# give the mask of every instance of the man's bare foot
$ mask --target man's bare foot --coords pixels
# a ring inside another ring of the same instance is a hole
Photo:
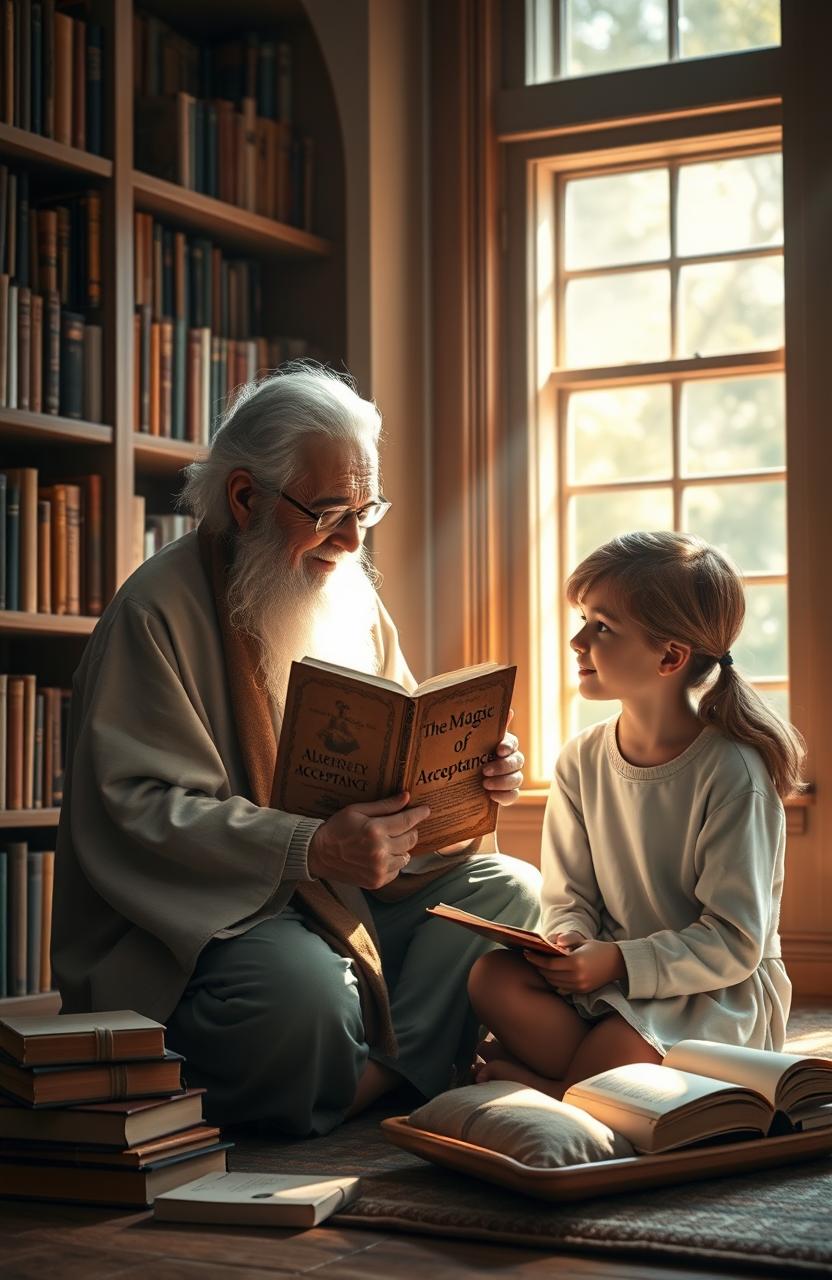
[[[517,1059],[506,1054],[501,1058],[496,1057],[484,1063],[476,1073],[476,1084],[494,1080],[514,1081],[523,1084],[561,1100],[564,1092],[564,1085],[562,1081],[539,1075]]]

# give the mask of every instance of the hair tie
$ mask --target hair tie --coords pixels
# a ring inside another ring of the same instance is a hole
[[[721,668],[729,667],[734,665],[734,660],[729,650],[716,660]]]

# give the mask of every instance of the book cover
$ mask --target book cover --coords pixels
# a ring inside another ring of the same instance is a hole
[[[18,1141],[53,1143],[59,1142],[92,1144],[119,1150],[196,1126],[202,1122],[202,1100],[205,1089],[188,1089],[183,1092],[154,1098],[139,1097],[118,1101],[36,1110],[23,1106],[9,1098],[0,1098],[0,1138]]]
[[[19,491],[19,608],[27,612],[37,612],[37,526],[38,472],[34,467],[18,468],[15,474]]]
[[[57,288],[49,288],[46,294],[44,304],[43,335],[44,344],[43,355],[43,372],[44,376],[43,397],[44,412],[58,416],[60,405],[60,382],[61,360],[60,344],[61,326],[61,312],[60,295]]]
[[[22,1067],[5,1054],[0,1054],[0,1088],[25,1104],[34,1107],[61,1104],[125,1099],[135,1095],[171,1094],[181,1088],[181,1057],[167,1049],[163,1059]],[[23,958],[25,969],[26,949],[24,943]]]
[[[23,775],[22,808],[30,811],[34,806],[34,760],[36,709],[36,676],[32,674],[22,676],[23,686]]]
[[[31,332],[30,355],[30,406],[33,413],[42,413],[43,405],[43,296],[33,292],[31,296]]]
[[[414,853],[437,849],[464,839],[474,839],[496,829],[497,805],[482,786],[482,769],[493,759],[507,723],[516,667],[488,663],[424,681],[411,696],[395,682],[310,659],[292,663],[277,757],[274,804],[287,812],[325,818],[352,802],[377,800],[408,789],[411,805],[430,804],[431,814],[420,826]]]
[[[51,561],[51,501],[40,498],[38,502],[38,567],[37,571],[38,593],[38,612],[49,614],[52,610],[51,579],[52,574]]]
[[[8,673],[0,673],[0,811],[5,810],[7,806],[7,753],[8,731]],[[2,919],[5,921],[5,914]]]
[[[54,17],[55,100],[54,112],[55,138],[60,143],[72,146],[73,72],[73,21],[71,17],[61,12],[55,12]]]
[[[80,420],[83,414],[84,332],[85,323],[82,314],[62,310],[61,317],[60,385],[61,412],[63,416]]]
[[[8,810],[18,810],[23,808],[24,782],[24,682],[21,676],[9,676],[7,684],[7,786],[6,793]]]
[[[103,150],[102,138],[103,48],[103,29],[99,23],[89,21],[87,29],[86,68],[86,148],[91,153],[101,155]]]
[[[570,949],[558,946],[536,931],[527,930],[494,922],[463,910],[440,902],[436,906],[426,908],[427,913],[437,917],[462,926],[492,941],[514,950],[531,951],[548,955],[566,955]]]
[[[0,998],[8,997],[8,969],[7,958],[9,942],[8,925],[8,892],[7,888],[8,876],[8,856],[4,847],[0,852]]]
[[[43,92],[43,132],[46,137],[55,138],[55,69],[54,26],[55,4],[54,0],[43,0],[42,9],[42,70]]]
[[[138,1170],[115,1167],[87,1168],[20,1160],[0,1160],[0,1195],[26,1199],[64,1201],[125,1207],[143,1208],[153,1203],[155,1196],[186,1181],[211,1172],[225,1172],[227,1152],[233,1144],[219,1143],[207,1149],[170,1156]]]
[[[79,616],[81,611],[81,493],[80,486],[73,483],[64,484],[66,507],[66,566],[67,576],[66,615]]]
[[[156,1198],[154,1213],[162,1221],[207,1222],[227,1225],[312,1227],[347,1205],[360,1193],[360,1178],[351,1176],[291,1175],[271,1173],[223,1172],[206,1175]]]
[[[37,691],[35,697],[34,755],[33,760],[33,801],[32,808],[37,810],[43,808],[43,745],[44,711],[45,700],[42,691]]]
[[[86,146],[86,22],[78,18],[72,19],[72,143],[75,147],[83,150]]]
[[[0,1139],[0,1160],[38,1161],[47,1164],[95,1167],[104,1166],[115,1169],[140,1169],[172,1156],[188,1154],[215,1147],[222,1137],[218,1128],[203,1124],[184,1131],[168,1135],[121,1150],[96,1146],[86,1143],[36,1142],[21,1140]]]
[[[26,286],[20,285],[17,294],[18,301],[17,348],[18,367],[17,376],[17,407],[21,409],[30,409],[31,347],[31,290]]]
[[[103,509],[102,476],[93,472],[84,478],[84,507],[86,519],[85,530],[84,562],[85,597],[84,612],[90,616],[99,616],[103,608]]]
[[[8,403],[8,319],[10,276],[4,272],[0,277],[0,407],[7,407]],[[4,195],[0,190],[0,201]],[[2,266],[2,256],[0,256],[0,266]]]
[[[46,1066],[71,1063],[75,1064],[158,1059],[164,1059],[164,1025],[132,1010],[115,1010],[91,1013],[48,1015],[11,1015],[0,1019],[0,1050],[21,1066]]]

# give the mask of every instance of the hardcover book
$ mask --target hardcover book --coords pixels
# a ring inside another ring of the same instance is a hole
[[[215,1224],[313,1227],[346,1205],[358,1195],[361,1179],[352,1176],[288,1175],[276,1173],[220,1172],[204,1176],[157,1197],[154,1209],[155,1217],[163,1221],[204,1222]]]
[[[202,1120],[202,1097],[205,1089],[189,1089],[184,1092],[160,1097],[138,1097],[124,1100],[36,1110],[23,1106],[9,1098],[0,1098],[0,1139],[42,1143],[81,1143],[121,1150],[199,1125]]]
[[[93,1204],[144,1207],[153,1203],[156,1196],[192,1178],[225,1171],[227,1150],[234,1144],[218,1143],[206,1149],[169,1156],[137,1169],[118,1167],[74,1167],[64,1164],[48,1164],[32,1161],[0,1159],[0,1195],[26,1199],[67,1201]]]
[[[420,825],[415,854],[488,834],[496,828],[498,806],[482,786],[483,767],[493,760],[507,723],[516,667],[489,664],[458,670],[423,682],[411,695],[394,681],[312,659],[292,663],[277,757],[274,805],[287,812],[325,818],[349,804],[379,800],[407,789],[411,806],[430,804],[430,817]]]
[[[53,1016],[33,1015],[9,1016],[0,1020],[0,1050],[22,1066],[47,1065],[71,1063],[141,1060],[157,1057],[161,1059],[164,1053],[164,1025],[131,1010],[118,1010],[94,1013],[62,1014]]]
[[[579,1108],[629,1140],[636,1150],[650,1155],[714,1139],[761,1137],[813,1126],[828,1115],[832,1097],[832,1061],[688,1039],[672,1046],[661,1064],[643,1063],[617,1067],[573,1084],[564,1094],[563,1103]]]
[[[141,1061],[22,1067],[4,1054],[0,1055],[0,1088],[27,1105],[34,1106],[126,1099],[132,1095],[170,1094],[180,1088],[181,1056],[166,1050],[164,1059]]]
[[[560,947],[538,932],[507,925],[492,921],[455,907],[440,903],[433,907],[426,908],[428,914],[460,925],[492,941],[514,950],[531,951],[549,955],[566,955],[571,948]]]

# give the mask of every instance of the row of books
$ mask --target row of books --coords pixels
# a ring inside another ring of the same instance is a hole
[[[170,95],[182,91],[195,97],[225,99],[240,107],[244,98],[255,100],[257,114],[268,119],[289,122],[293,119],[293,50],[290,42],[249,31],[240,38],[215,42],[187,39],[158,17],[137,11],[134,15],[133,40],[135,89],[140,96]]]
[[[64,759],[71,695],[70,690],[49,686],[37,686],[37,676],[2,673],[0,677],[0,810],[32,810],[59,806],[63,798]]]
[[[261,372],[276,368],[285,361],[309,354],[310,348],[304,340],[262,338],[237,341],[217,336],[208,327],[188,328],[181,319],[150,320],[150,308],[143,308],[134,316],[134,429],[139,432],[208,445],[218,424],[229,397],[238,386],[257,377]]]
[[[290,124],[258,116],[254,98],[244,98],[239,111],[226,99],[207,101],[179,91],[175,96],[137,98],[135,113],[135,151],[137,167],[169,181],[235,205],[262,216],[308,230],[312,230],[315,153],[313,138],[294,136]]]
[[[3,0],[0,30],[0,121],[97,154],[102,153],[102,102],[103,34],[101,26],[65,12],[66,6],[51,0]]]
[[[13,284],[46,294],[56,290],[61,307],[83,312],[100,307],[101,301],[101,192],[95,189],[60,197],[39,194],[29,173],[0,164],[0,274],[8,274]]]
[[[204,1090],[183,1088],[181,1057],[164,1048],[164,1026],[129,1010],[88,1014],[62,1014],[54,1017],[10,1016],[0,1021],[0,1148],[0,1194],[39,1200],[64,1200],[139,1208],[153,1203],[157,1195],[210,1174],[225,1173],[228,1144],[222,1141],[220,1131],[204,1122],[202,1108]]]
[[[55,851],[31,851],[26,842],[7,842],[0,850],[0,997],[13,997],[46,992],[51,989],[52,979],[50,956]]]
[[[144,498],[137,494],[137,505],[134,509],[137,518],[142,520],[143,529],[140,533],[141,542],[139,546],[140,551],[138,561],[147,560],[168,544],[175,541],[195,528],[195,520],[190,516],[182,513],[144,516]]]
[[[102,326],[85,322],[83,314],[61,309],[57,291],[43,295],[12,283],[7,275],[0,275],[0,407],[62,416],[92,422],[103,421],[102,379],[103,375]]]
[[[103,606],[102,477],[96,473],[75,477],[70,481],[42,485],[37,468],[23,467],[0,471],[0,609],[74,616],[78,615],[99,616]]]

